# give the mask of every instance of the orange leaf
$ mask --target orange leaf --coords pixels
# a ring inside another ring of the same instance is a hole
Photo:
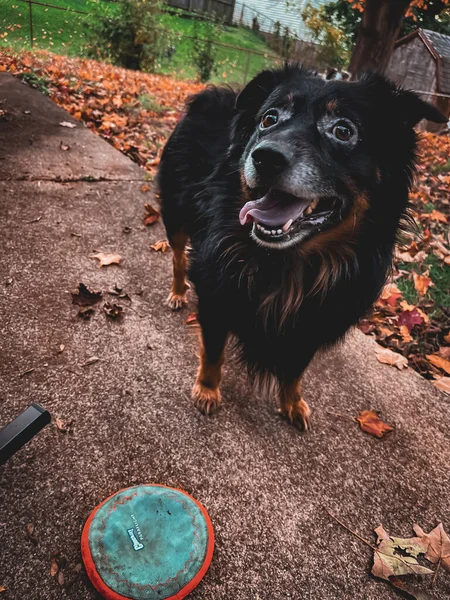
[[[398,353],[392,351],[386,348],[378,347],[375,351],[377,359],[380,362],[392,366],[396,366],[400,370],[408,367],[408,362],[407,358]]]
[[[122,257],[117,254],[107,254],[100,252],[99,253],[90,255],[89,257],[99,260],[99,267],[106,266],[113,264],[120,264]]]
[[[429,361],[432,364],[438,368],[444,371],[448,374],[450,374],[450,360],[445,359],[440,356],[436,354],[432,354],[434,355],[426,355],[426,357]]]
[[[428,215],[430,220],[445,223],[447,223],[447,217],[443,213],[436,210],[434,210]]]
[[[413,273],[414,285],[416,290],[420,295],[424,296],[430,286],[434,285],[431,279],[427,275],[427,273],[420,275],[414,272]]]
[[[197,325],[198,323],[197,319],[197,315],[196,313],[192,313],[190,314],[189,314],[185,321],[185,325]]]
[[[450,395],[450,377],[440,377],[440,378],[434,381],[433,382],[433,383],[437,388],[446,393]]]
[[[386,284],[379,298],[384,301],[391,306],[395,306],[396,302],[402,295],[400,290],[395,283]]]
[[[169,245],[167,241],[161,240],[155,243],[156,244],[151,245],[151,248],[155,251],[165,253]]]
[[[149,191],[150,190],[150,186],[147,184],[143,184],[141,187],[141,191],[144,192],[144,193]]]
[[[144,218],[144,225],[152,225],[157,222],[160,217],[160,215],[159,211],[154,208],[149,204],[145,205],[146,214]]]
[[[381,421],[375,411],[364,410],[356,419],[359,423],[362,430],[367,433],[376,437],[381,438],[388,432],[393,431],[393,427],[392,427]]]
[[[413,338],[412,337],[410,334],[408,327],[405,325],[401,325],[400,328],[400,332],[402,339],[403,343],[407,343],[411,342]]]

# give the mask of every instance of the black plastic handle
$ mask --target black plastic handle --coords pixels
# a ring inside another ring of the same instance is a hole
[[[28,408],[21,413],[11,422],[0,431],[0,465],[10,458],[14,453],[28,442],[51,421],[51,416],[49,412],[36,403],[32,403]]]

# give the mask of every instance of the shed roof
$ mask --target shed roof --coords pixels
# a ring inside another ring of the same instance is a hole
[[[397,41],[396,47],[407,43],[418,36],[436,61],[436,72],[437,90],[438,92],[450,94],[450,36],[429,30],[423,29],[418,29]]]

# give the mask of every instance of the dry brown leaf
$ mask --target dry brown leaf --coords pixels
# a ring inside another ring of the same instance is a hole
[[[5,587],[0,585],[0,593],[2,593],[6,591],[6,588]]]
[[[400,290],[395,283],[388,283],[384,287],[380,296],[380,299],[384,301],[391,306],[395,306],[396,302],[402,295]]]
[[[59,431],[66,433],[70,431],[71,426],[73,422],[73,420],[67,421],[65,421],[59,417],[55,417],[55,424]]]
[[[106,316],[112,319],[119,319],[122,315],[123,311],[123,307],[115,303],[112,304],[108,302],[106,302],[103,307],[104,313],[105,311]]]
[[[148,225],[146,226],[152,225],[158,221],[160,217],[160,215],[159,211],[154,208],[149,204],[146,204],[145,207],[146,214],[144,218],[144,225]]]
[[[392,351],[386,348],[378,347],[375,351],[377,359],[380,362],[392,366],[396,366],[400,370],[408,367],[408,362],[407,358],[398,353]]]
[[[415,262],[415,258],[408,252],[401,252],[397,249],[395,253],[395,259],[400,262],[405,263],[411,263]]]
[[[446,372],[448,374],[450,374],[450,360],[445,359],[440,356],[436,354],[432,354],[434,355],[426,355],[426,357],[430,362],[430,363]]]
[[[71,122],[65,121],[61,122],[60,121],[59,125],[66,128],[76,128],[77,126],[77,125]]]
[[[77,291],[72,293],[72,303],[81,306],[91,306],[95,304],[101,300],[102,295],[102,291],[93,291],[88,288],[84,283],[80,283]]]
[[[434,381],[433,382],[434,385],[439,389],[445,393],[449,394],[450,396],[450,377],[440,377],[440,378]]]
[[[438,523],[440,524],[428,533],[425,533],[419,525],[415,524],[413,527],[416,535],[420,536],[421,542],[423,544],[427,547],[425,558],[434,564],[438,563],[445,568],[450,571],[450,539],[443,527],[442,523]]]
[[[402,340],[403,343],[408,343],[412,341],[413,339],[407,326],[405,325],[401,325],[400,328],[400,333]]]
[[[58,573],[59,567],[56,557],[52,557],[51,567],[50,571],[50,575],[53,577]]]
[[[442,347],[442,345],[439,349],[438,353],[442,358],[446,359],[450,359],[450,346],[448,347]]]
[[[151,245],[151,248],[155,251],[165,253],[169,245],[167,241],[163,240],[161,240],[155,243],[156,244]]]
[[[429,287],[434,285],[430,277],[428,277],[428,272],[423,275],[420,275],[414,272],[412,273],[414,282],[414,286],[416,290],[421,296],[425,295]]]
[[[122,259],[121,255],[115,254],[108,254],[100,252],[98,253],[89,255],[89,258],[93,258],[99,260],[99,267],[107,266],[113,264],[120,264]]]
[[[387,433],[394,430],[393,428],[380,420],[376,412],[374,411],[364,410],[356,419],[359,423],[362,430],[367,433],[376,437],[381,438]]]
[[[433,210],[432,212],[427,215],[427,216],[430,220],[445,223],[447,223],[447,217],[443,213],[436,210]]]
[[[192,313],[190,314],[189,314],[185,321],[185,325],[198,325],[197,315],[196,313]]]
[[[150,186],[147,184],[143,184],[141,187],[141,191],[145,193],[149,191],[150,190]]]

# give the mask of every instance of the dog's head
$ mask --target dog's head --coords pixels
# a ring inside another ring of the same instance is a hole
[[[288,66],[281,70],[262,72],[246,86],[237,99],[237,115],[234,125],[233,144],[239,150],[242,187],[245,203],[240,212],[241,225],[250,227],[250,236],[261,245],[281,249],[304,243],[319,235],[346,230],[346,224],[354,228],[374,201],[374,192],[394,179],[403,180],[406,192],[413,168],[416,137],[412,127],[423,118],[443,123],[448,120],[432,105],[423,101],[413,93],[397,87],[379,75],[366,75],[356,82],[326,81],[296,66]],[[397,211],[399,217],[405,205]]]

